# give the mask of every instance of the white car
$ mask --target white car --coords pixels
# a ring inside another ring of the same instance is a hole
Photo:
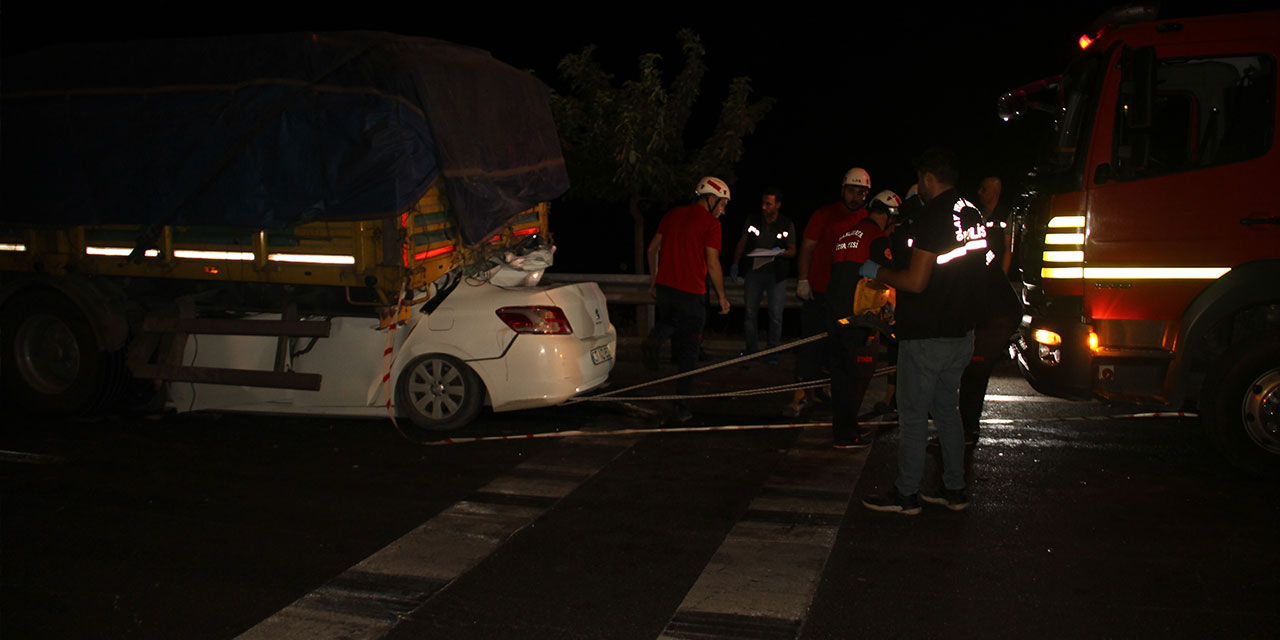
[[[169,403],[178,411],[211,410],[381,417],[387,416],[385,388],[390,390],[395,415],[409,418],[418,427],[433,430],[457,429],[471,422],[485,404],[500,412],[555,405],[603,384],[614,366],[617,334],[608,317],[605,296],[594,282],[531,287],[537,276],[498,266],[480,278],[460,278],[437,306],[430,302],[418,306],[408,323],[397,329],[388,385],[383,385],[386,332],[378,330],[377,320],[369,317],[332,317],[329,338],[295,340],[290,350],[290,371],[322,374],[320,391],[309,391],[170,382]],[[188,341],[185,363],[205,367],[271,370],[275,359],[276,337],[202,335]]]

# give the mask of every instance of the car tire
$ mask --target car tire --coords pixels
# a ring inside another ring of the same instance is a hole
[[[415,358],[404,367],[397,380],[396,391],[397,406],[401,415],[408,415],[416,427],[432,431],[444,431],[462,428],[471,422],[479,413],[483,404],[485,390],[482,382],[473,370],[456,358],[443,354],[429,354]]]
[[[1235,345],[1207,376],[1205,400],[1202,404],[1202,418],[1210,441],[1234,465],[1254,475],[1266,477],[1280,477],[1280,335],[1270,334]]]
[[[112,398],[124,378],[123,356],[120,351],[102,351],[89,320],[75,304],[59,293],[40,290],[17,295],[6,304],[0,324],[0,373],[3,377],[3,392],[13,407],[41,414],[70,415],[90,413],[98,409]]]

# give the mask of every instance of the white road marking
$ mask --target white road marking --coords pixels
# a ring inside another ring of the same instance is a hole
[[[663,631],[660,638],[795,638],[802,626],[869,450],[834,450],[829,429],[806,429],[737,525],[730,532]]]
[[[27,452],[4,450],[0,450],[0,461],[31,464],[51,464],[63,462],[67,459],[59,456],[46,455]]]
[[[561,443],[533,457],[326,583],[240,635],[239,639],[373,640],[381,638],[435,594],[485,559],[512,536],[531,523],[637,441],[632,438],[584,438]]]
[[[1042,395],[1019,395],[997,394],[987,394],[983,400],[987,402],[1059,402],[1064,403],[1081,402]]]

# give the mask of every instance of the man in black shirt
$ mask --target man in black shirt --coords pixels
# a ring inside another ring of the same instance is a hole
[[[991,374],[998,363],[1009,359],[1008,345],[1019,324],[1022,312],[1020,299],[1010,284],[1007,274],[1011,262],[1010,251],[1009,208],[1000,202],[1001,182],[995,175],[983,179],[978,190],[979,203],[983,210],[988,242],[987,266],[984,272],[982,291],[982,311],[975,326],[974,351],[970,362],[963,374],[960,387],[960,410],[964,428],[966,445],[976,444],[985,396]]]
[[[862,501],[869,509],[913,515],[921,512],[920,499],[956,510],[966,508],[963,431],[957,404],[961,375],[973,351],[973,331],[980,306],[978,294],[987,251],[985,227],[977,207],[957,194],[954,186],[959,178],[954,154],[933,148],[922,155],[917,164],[918,190],[926,205],[917,215],[912,230],[910,262],[906,269],[890,269],[868,261],[859,272],[897,288],[896,331],[899,341],[897,393],[900,431],[897,481],[887,495],[869,496]],[[936,423],[943,457],[943,486],[934,493],[919,493],[924,470],[930,414]]]
[[[765,191],[762,197],[760,213],[748,216],[735,251],[730,276],[737,279],[740,265],[744,255],[750,259],[743,284],[745,301],[744,330],[746,342],[744,355],[758,351],[758,310],[762,295],[767,294],[769,324],[767,336],[767,348],[779,347],[781,339],[787,280],[790,273],[790,260],[796,256],[796,234],[794,222],[779,213],[782,202],[782,192],[772,188]],[[775,255],[751,256],[759,250],[782,251]],[[776,364],[780,361],[777,353],[766,356],[766,363]]]

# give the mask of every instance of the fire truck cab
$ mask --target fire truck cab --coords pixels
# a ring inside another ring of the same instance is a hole
[[[1131,7],[1104,17],[1080,42],[1082,50],[1063,74],[1032,83],[1001,98],[1001,114],[1006,120],[1039,107],[1057,116],[1052,141],[1037,166],[1018,238],[1026,313],[1015,346],[1019,368],[1038,391],[1064,397],[1091,397],[1199,410],[1210,441],[1235,464],[1261,474],[1280,473],[1280,151],[1276,150],[1277,94],[1276,66],[1280,53],[1280,11],[1171,20],[1156,20],[1152,9]]]

